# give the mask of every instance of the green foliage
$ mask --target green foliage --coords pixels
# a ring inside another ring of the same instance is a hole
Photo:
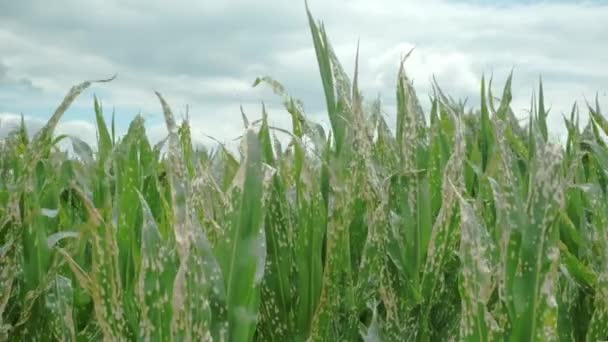
[[[521,126],[511,110],[511,75],[496,108],[491,83],[482,78],[479,111],[467,112],[433,84],[430,115],[425,115],[404,68],[405,58],[396,75],[397,113],[394,134],[382,114],[380,101],[365,102],[358,88],[358,60],[352,83],[337,60],[324,28],[307,12],[332,131],[328,132],[307,118],[301,103],[270,77],[258,78],[253,86],[268,86],[282,99],[293,126],[289,132],[270,127],[263,107],[261,120],[251,121],[241,112],[245,128],[239,157],[223,146],[211,151],[193,148],[188,120],[177,124],[167,102],[157,93],[169,133],[163,144],[150,146],[142,117],[137,117],[120,140],[115,135],[114,118],[108,129],[99,100],[93,106],[98,135],[97,150],[72,137],[73,159],[58,150],[54,129],[68,106],[91,82],[74,87],[43,129],[30,140],[24,125],[0,142],[0,340],[18,340],[271,341],[499,341],[595,341],[608,339],[608,148],[605,142],[608,124],[598,105],[588,107],[590,120],[581,130],[576,106],[564,121],[569,135],[563,146],[550,141],[542,82],[527,125]],[[279,144],[276,133],[290,135],[287,146]]]

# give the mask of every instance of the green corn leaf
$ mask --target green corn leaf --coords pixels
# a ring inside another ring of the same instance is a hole
[[[231,194],[232,210],[228,215],[229,225],[225,226],[224,236],[219,239],[215,251],[224,276],[231,339],[238,341],[249,340],[253,337],[257,321],[257,315],[260,293],[260,286],[264,272],[264,268],[266,257],[266,243],[262,226],[265,214],[265,205],[266,191],[269,181],[269,176],[265,172],[262,162],[262,152],[259,140],[253,130],[248,130],[245,139],[245,157],[235,178]]]
[[[481,122],[479,136],[479,144],[481,152],[482,161],[481,168],[485,171],[488,166],[490,157],[492,153],[492,148],[493,134],[486,99],[485,82],[485,78],[482,77],[481,86]]]
[[[332,63],[330,58],[329,45],[326,35],[322,26],[320,27],[316,24],[307,5],[306,6],[307,14],[316,54],[321,78],[325,94],[327,110],[334,135],[335,144],[337,153],[341,152],[346,134],[346,126],[341,113],[341,109],[339,103],[336,99],[332,69]]]
[[[105,120],[104,120],[102,107],[97,98],[95,96],[94,103],[95,117],[96,121],[98,136],[98,142],[99,160],[103,163],[109,155],[113,145],[115,134],[114,129],[114,116],[112,116],[112,137],[108,131]]]

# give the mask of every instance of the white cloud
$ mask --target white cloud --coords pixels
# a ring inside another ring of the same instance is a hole
[[[78,138],[82,140],[94,148],[97,144],[96,129],[94,125],[90,122],[82,120],[68,120],[59,123],[55,130],[55,136],[62,135],[66,135]],[[0,138],[4,138],[11,132],[19,128],[21,124],[21,115],[13,113],[0,113]],[[46,124],[46,121],[28,116],[23,115],[23,119],[29,136],[32,137]]]
[[[21,115],[13,113],[0,112],[0,138],[3,138],[20,127],[21,123]],[[45,122],[42,120],[36,118],[32,118],[28,116],[24,116],[23,120],[25,124],[26,130],[31,138],[38,130],[44,126]]]
[[[55,131],[56,134],[59,135],[63,134],[79,138],[88,144],[89,146],[94,147],[97,145],[96,127],[90,122],[82,120],[71,120],[59,123]]]

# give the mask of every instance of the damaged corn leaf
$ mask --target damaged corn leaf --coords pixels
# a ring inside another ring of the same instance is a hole
[[[138,337],[143,340],[171,340],[171,326],[172,310],[171,303],[173,282],[177,263],[170,244],[163,240],[145,198],[138,192],[139,198],[144,217],[142,225],[141,248],[141,259],[136,292],[138,305],[141,310]]]
[[[192,207],[192,191],[180,140],[177,131],[177,126],[170,108],[161,95],[157,93],[163,109],[165,120],[169,134],[169,144],[166,168],[170,184],[170,194],[173,217],[173,226],[179,265],[173,285],[171,332],[176,340],[195,340],[226,339],[229,333],[227,320],[225,292],[222,283],[222,274],[205,233],[196,219],[195,213]]]
[[[540,154],[533,164],[535,172],[531,177],[532,188],[527,205],[527,215],[525,224],[512,231],[507,248],[507,262],[510,266],[506,276],[509,303],[513,310],[511,318],[512,323],[511,338],[515,340],[552,340],[557,338],[557,311],[556,290],[558,279],[559,247],[558,249],[559,233],[557,222],[558,215],[563,205],[563,196],[560,171],[561,153],[557,146],[548,144],[539,146]]]
[[[51,314],[50,328],[54,338],[57,340],[68,341],[76,341],[76,330],[73,318],[73,298],[74,294],[71,280],[58,274],[51,286],[51,290],[47,293],[45,305]]]
[[[494,289],[494,274],[495,270],[494,245],[486,228],[481,225],[472,206],[464,198],[460,197],[461,238],[459,255],[461,262],[460,281],[459,288],[462,301],[462,308],[460,322],[460,339],[468,341],[494,341],[499,337],[498,325],[488,310],[487,306]]]

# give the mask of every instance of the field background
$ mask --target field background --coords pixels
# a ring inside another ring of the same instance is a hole
[[[60,119],[79,94],[95,82],[111,87],[109,80],[85,82],[72,88],[45,126],[30,139],[24,124],[0,144],[0,337],[4,340],[102,340],[361,341],[441,340],[495,341],[602,340],[608,338],[608,148],[605,141],[608,125],[597,101],[575,106],[563,119],[568,139],[559,143],[550,138],[542,82],[531,102],[530,115],[523,123],[511,110],[511,77],[498,95],[492,93],[489,79],[480,81],[480,108],[472,112],[433,83],[430,111],[425,115],[405,69],[406,57],[395,74],[396,122],[386,122],[379,101],[364,100],[358,86],[358,67],[350,78],[337,60],[324,28],[308,15],[331,130],[307,118],[301,102],[272,77],[258,77],[253,86],[269,88],[281,100],[292,123],[288,131],[269,124],[264,107],[261,120],[251,121],[242,113],[243,131],[238,152],[221,146],[215,149],[193,148],[189,121],[178,122],[162,95],[156,93],[169,135],[157,145],[150,145],[141,115],[131,122],[126,136],[117,138],[114,119],[106,123],[100,102],[94,101],[97,142],[95,150],[79,138],[54,134]],[[76,158],[70,158],[56,146],[61,141],[70,141]],[[587,114],[587,121],[578,120],[581,111]]]

